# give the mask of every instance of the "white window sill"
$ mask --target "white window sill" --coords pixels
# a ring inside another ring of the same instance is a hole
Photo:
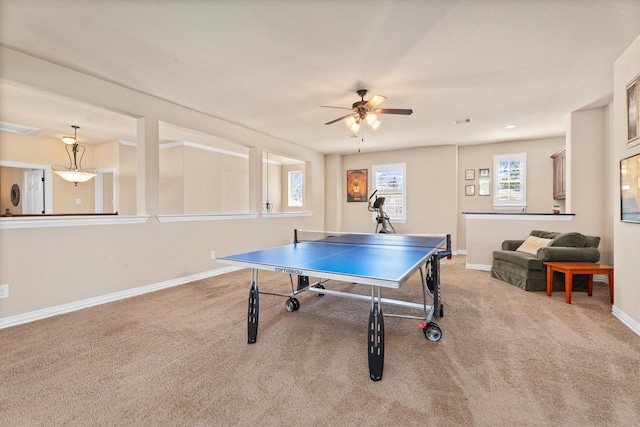
[[[570,221],[574,218],[575,214],[557,214],[535,213],[464,213],[466,219],[497,220],[521,220],[528,221],[532,220],[555,221]]]
[[[252,213],[250,214],[187,214],[165,215],[158,215],[158,219],[160,223],[181,222],[206,221],[228,220],[245,219],[256,219],[258,214]]]
[[[293,217],[303,217],[312,216],[312,212],[310,211],[298,211],[294,212],[278,212],[266,213],[262,213],[262,217],[265,218],[270,218]]]
[[[45,216],[23,217],[0,217],[0,229],[15,229],[38,228],[66,227],[83,226],[109,225],[142,224],[148,220],[149,216],[131,216],[109,215],[98,215],[94,216],[88,215],[83,215],[75,216],[72,215],[68,216]]]

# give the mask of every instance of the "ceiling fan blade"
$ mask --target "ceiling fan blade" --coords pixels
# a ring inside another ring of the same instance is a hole
[[[352,110],[352,108],[343,107],[329,106],[321,105],[320,107],[326,108],[343,109],[348,110]]]
[[[395,114],[406,115],[410,115],[414,112],[413,111],[412,109],[392,109],[378,108],[372,111],[377,114]]]
[[[367,101],[364,107],[370,110],[374,108],[379,104],[386,100],[386,97],[378,95],[375,95],[371,100]]]
[[[350,116],[354,116],[356,115],[355,113],[351,113],[331,121],[324,124],[327,125],[332,124],[342,120]]]

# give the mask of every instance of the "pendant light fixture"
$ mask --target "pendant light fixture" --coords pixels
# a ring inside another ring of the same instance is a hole
[[[69,158],[70,163],[68,167],[57,165],[52,166],[53,171],[65,180],[73,183],[77,186],[78,182],[85,182],[95,177],[97,170],[92,168],[83,169],[81,163],[85,151],[85,147],[77,143],[77,131],[80,126],[73,125],[71,126],[74,130],[74,136],[63,136],[62,140],[65,144],[65,148]],[[78,153],[81,157],[78,159]]]

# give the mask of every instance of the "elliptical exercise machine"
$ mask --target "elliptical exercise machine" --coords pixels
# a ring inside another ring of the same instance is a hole
[[[370,197],[368,201],[368,211],[376,213],[376,227],[375,232],[378,233],[395,234],[396,232],[390,221],[389,217],[384,211],[383,206],[385,201],[384,197],[376,197],[372,204],[372,199],[378,191],[376,189]]]

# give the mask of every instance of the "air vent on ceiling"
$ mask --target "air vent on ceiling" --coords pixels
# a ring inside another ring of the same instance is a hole
[[[29,134],[35,132],[40,129],[23,125],[6,122],[0,121],[0,131],[2,131],[20,134]]]

